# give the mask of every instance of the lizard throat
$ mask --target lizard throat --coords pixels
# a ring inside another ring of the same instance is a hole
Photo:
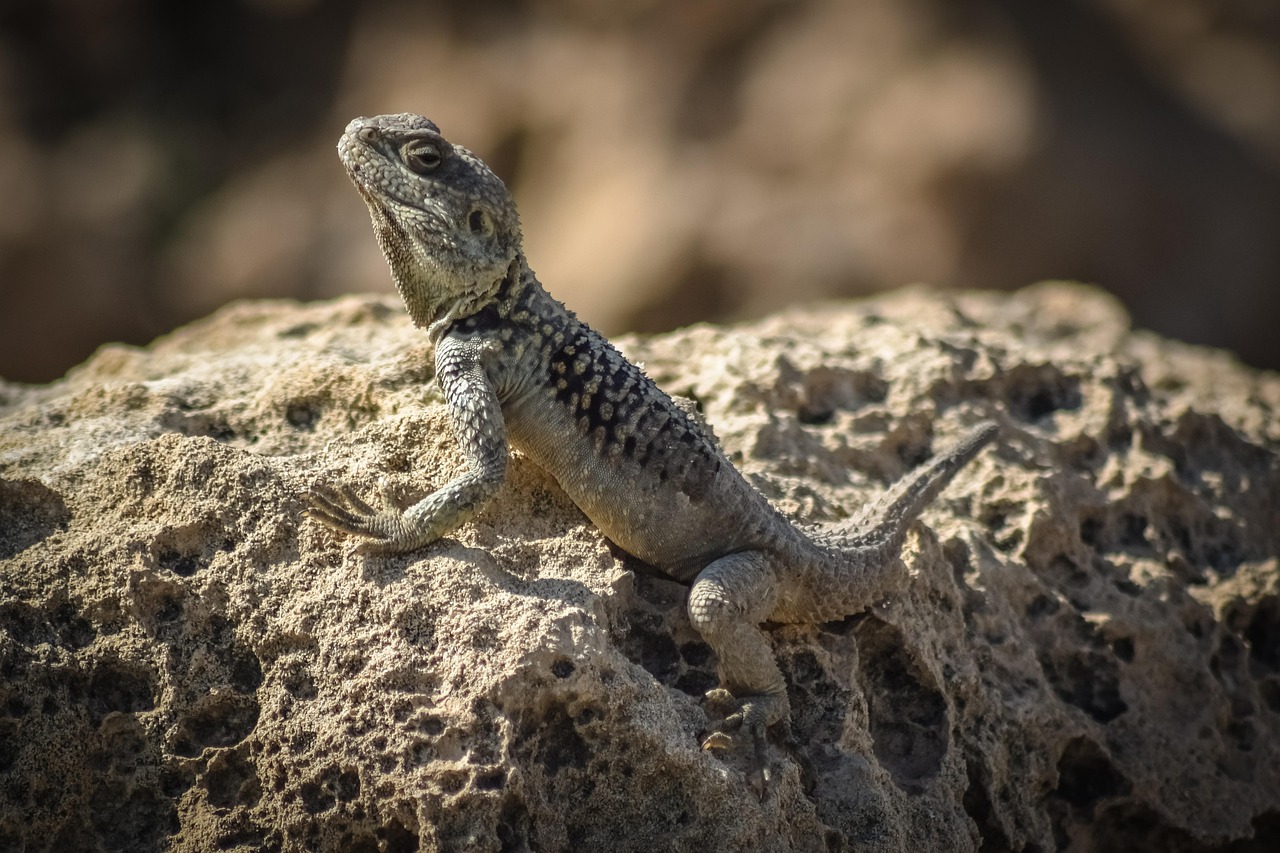
[[[460,281],[443,269],[433,257],[420,251],[394,217],[370,203],[375,233],[389,267],[393,281],[415,327],[430,329],[444,317],[463,317],[483,307],[501,287],[503,276],[494,281]]]
[[[456,321],[465,319],[493,307],[510,302],[523,288],[522,270],[524,269],[522,259],[518,256],[508,266],[505,275],[488,282],[474,282],[463,292],[433,303],[422,304],[420,299],[407,297],[405,288],[397,276],[397,283],[415,326],[426,329],[433,343],[438,343],[440,337]]]

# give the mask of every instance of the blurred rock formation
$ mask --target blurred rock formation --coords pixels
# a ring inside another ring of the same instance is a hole
[[[354,115],[403,110],[423,111],[497,167],[521,201],[531,260],[551,289],[604,331],[665,329],[698,320],[741,319],[813,297],[858,294],[921,280],[945,287],[1009,288],[1042,277],[1094,280],[1124,299],[1138,323],[1187,340],[1231,347],[1255,365],[1280,366],[1274,323],[1280,316],[1280,6],[1247,0],[1080,0],[1051,4],[990,0],[667,0],[441,3],[339,0],[249,0],[212,4],[14,0],[0,9],[0,373],[25,382],[52,379],[106,340],[140,343],[237,297],[315,297],[391,287],[358,203],[331,150],[342,127]]]

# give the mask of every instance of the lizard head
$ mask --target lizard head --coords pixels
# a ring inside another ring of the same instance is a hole
[[[416,326],[428,326],[442,319],[466,316],[482,307],[494,296],[522,249],[519,218],[510,195],[502,181],[471,151],[446,141],[435,124],[419,115],[406,113],[354,119],[347,126],[337,148],[345,169],[369,208],[376,234],[398,289]]]

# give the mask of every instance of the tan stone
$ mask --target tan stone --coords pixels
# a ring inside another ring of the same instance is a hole
[[[913,579],[901,594],[841,623],[771,630],[791,694],[797,753],[774,746],[779,778],[766,802],[755,800],[735,758],[699,753],[700,693],[714,683],[714,662],[685,619],[682,587],[648,576],[609,546],[546,476],[518,457],[496,502],[454,537],[405,558],[362,558],[326,529],[300,519],[302,490],[319,481],[385,487],[407,502],[443,482],[459,463],[422,338],[392,300],[357,296],[320,304],[241,302],[139,349],[111,345],[49,387],[0,386],[0,848],[75,850],[878,850],[1198,850],[1280,833],[1280,546],[1280,378],[1241,367],[1228,356],[1135,333],[1113,300],[1078,285],[1039,285],[1011,295],[903,292],[871,301],[812,307],[730,329],[705,326],[619,344],[670,392],[697,399],[730,455],[782,509],[809,523],[846,516],[975,420],[996,417],[1003,433],[926,513],[904,553]]]

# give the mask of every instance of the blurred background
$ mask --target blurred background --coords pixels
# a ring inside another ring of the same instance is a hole
[[[1280,367],[1280,1],[1258,0],[484,0],[465,3],[334,0],[0,0],[0,377],[34,383],[54,379],[106,341],[141,343],[236,298],[324,298],[348,292],[392,290],[361,201],[346,181],[333,147],[350,117],[386,112],[419,111],[487,160],[512,188],[521,208],[530,262],[550,290],[605,333],[747,318],[805,299],[859,295],[923,280],[941,287],[1012,288],[1050,277],[1097,282],[1124,300],[1138,324],[1185,340],[1228,347],[1253,365]]]

